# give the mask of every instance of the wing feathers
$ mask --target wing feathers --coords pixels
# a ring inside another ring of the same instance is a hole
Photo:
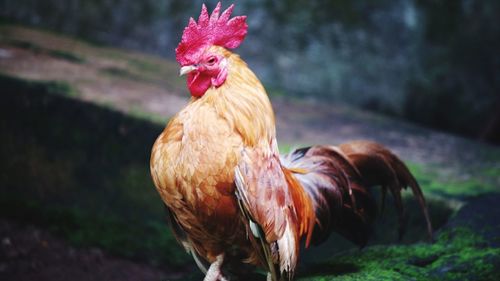
[[[279,157],[276,153],[255,148],[253,149],[245,149],[242,153],[241,161],[235,170],[235,181],[237,189],[237,194],[243,213],[247,214],[249,228],[252,233],[258,232],[252,223],[256,223],[262,231],[263,237],[255,236],[268,244],[262,246],[262,250],[266,259],[266,263],[271,270],[275,263],[279,265],[280,275],[292,276],[296,265],[299,252],[299,243],[302,235],[310,239],[315,222],[314,208],[311,200],[298,181],[293,177],[292,173],[282,168]]]

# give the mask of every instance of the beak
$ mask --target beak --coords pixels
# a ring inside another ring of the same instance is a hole
[[[196,68],[194,65],[187,65],[189,66],[185,66],[181,67],[179,74],[181,76],[185,75],[197,69]]]

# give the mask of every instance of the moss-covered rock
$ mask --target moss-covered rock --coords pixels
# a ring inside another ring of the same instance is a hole
[[[446,226],[437,232],[434,243],[419,243],[408,245],[374,246],[361,250],[352,250],[340,253],[328,260],[318,264],[301,273],[299,280],[424,280],[498,280],[500,276],[500,249],[498,245],[500,234],[497,219],[500,215],[500,196],[492,195],[472,200],[454,216]]]

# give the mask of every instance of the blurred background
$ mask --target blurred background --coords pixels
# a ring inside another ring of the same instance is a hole
[[[408,234],[402,242],[404,246],[370,247],[364,252],[353,252],[352,245],[336,236],[321,251],[305,256],[301,280],[383,279],[431,277],[448,280],[500,280],[494,265],[500,264],[498,213],[500,173],[500,2],[495,0],[357,0],[280,0],[237,1],[233,15],[248,15],[249,32],[243,44],[236,50],[255,72],[268,91],[277,115],[278,138],[283,152],[300,145],[341,142],[360,138],[378,141],[388,146],[404,159],[421,184],[428,198],[438,243],[434,246],[416,243],[425,237],[424,224],[413,201],[408,198]],[[0,280],[199,280],[201,276],[170,233],[164,221],[163,207],[149,176],[149,155],[152,144],[168,120],[187,103],[189,96],[183,78],[179,78],[174,52],[189,17],[197,18],[203,1],[211,11],[218,1],[146,0],[0,0],[0,138],[2,142],[0,149]],[[396,243],[395,217],[389,207],[371,245]],[[384,256],[392,262],[371,264],[372,256]],[[364,266],[345,263],[352,258]],[[223,1],[223,9],[233,1]]]
[[[493,0],[477,1],[473,0],[455,1],[412,0],[342,1],[321,0],[313,1],[289,0],[283,1],[258,0],[254,1],[239,1],[234,14],[248,14],[250,28],[248,38],[238,51],[257,73],[270,91],[286,96],[318,99],[343,103],[409,120],[427,126],[493,142],[500,142],[500,103],[499,99],[500,35],[500,2]],[[26,0],[10,1],[4,0],[0,7],[0,15],[6,19],[79,37],[94,43],[116,46],[156,54],[172,59],[182,31],[189,17],[198,15],[202,1],[149,0],[143,1],[97,0],[48,0],[44,1]],[[214,7],[216,1],[205,1],[209,7]]]

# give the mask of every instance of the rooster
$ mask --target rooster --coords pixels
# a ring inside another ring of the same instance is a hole
[[[219,2],[210,16],[204,4],[197,22],[191,18],[176,49],[176,59],[181,66],[179,75],[187,75],[187,85],[192,97],[188,105],[172,118],[153,146],[150,164],[151,174],[155,185],[168,210],[172,230],[180,242],[205,274],[204,281],[229,280],[223,265],[236,262],[262,268],[268,272],[268,280],[292,280],[297,265],[301,243],[317,245],[325,240],[333,230],[360,246],[366,245],[378,208],[369,189],[380,185],[383,196],[388,190],[392,195],[401,220],[403,211],[401,190],[409,186],[420,203],[430,234],[432,230],[423,194],[416,181],[401,160],[380,144],[360,141],[346,143],[339,146],[315,146],[297,149],[280,158],[277,145],[274,113],[266,91],[256,76],[239,56],[229,51],[239,46],[247,34],[246,16],[230,17],[234,4],[221,13],[221,6]]]

